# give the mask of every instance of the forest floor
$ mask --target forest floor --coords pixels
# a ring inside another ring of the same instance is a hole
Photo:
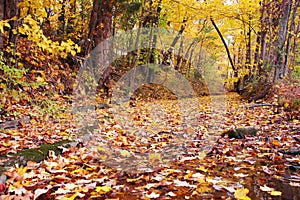
[[[69,112],[62,113],[59,119],[53,119],[23,118],[13,125],[0,130],[0,199],[163,199],[300,199],[300,120],[298,116],[276,106],[252,106],[234,93],[224,95],[210,96],[193,99],[182,100],[182,105],[175,100],[157,100],[145,101],[135,100],[123,106],[127,108],[116,114],[112,108],[104,106],[75,116]],[[43,144],[55,144],[60,141],[70,141],[68,145],[60,145],[60,154],[54,149],[46,153],[38,149],[46,157],[35,160],[29,160],[23,157],[11,167],[7,166],[11,159],[16,159],[11,155],[26,149],[38,148]],[[240,138],[230,138],[222,132],[240,127],[254,127],[258,129],[257,135],[244,135]],[[29,108],[23,108],[25,114],[32,112]],[[200,103],[198,107],[191,106],[196,101]],[[182,117],[181,113],[188,113],[187,118]]]

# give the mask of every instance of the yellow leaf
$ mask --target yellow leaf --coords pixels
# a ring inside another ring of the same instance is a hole
[[[239,188],[241,189],[237,189],[234,194],[234,197],[239,200],[251,200],[247,195],[249,192],[250,191],[246,188]]]
[[[126,150],[122,150],[121,152],[121,156],[125,157],[129,157],[130,156],[130,152]]]
[[[205,185],[198,187],[196,191],[197,191],[198,194],[211,192],[213,190],[211,188]]]
[[[204,166],[201,166],[197,169],[204,172],[207,172],[207,170]]]
[[[127,180],[126,180],[128,183],[137,181],[139,179],[136,178],[132,178],[134,179],[127,178]]]
[[[82,190],[82,192],[86,193],[90,190],[86,187],[83,187]]]
[[[3,24],[5,25],[3,26],[9,27],[7,28],[11,28],[10,24],[7,22]]]
[[[36,77],[36,81],[42,83],[40,82],[45,82],[45,80],[41,77]]]
[[[151,163],[158,162],[162,161],[161,155],[158,153],[153,153],[149,154],[149,160]]]
[[[62,83],[58,83],[57,87],[62,91],[66,90],[65,89],[63,84]]]
[[[17,168],[16,170],[18,174],[22,176],[26,173],[27,169],[27,167],[23,167],[25,168]]]
[[[100,146],[97,146],[96,149],[100,152],[106,152],[106,149]]]
[[[76,51],[72,50],[70,51],[72,56],[75,56],[76,55]]]
[[[206,157],[206,153],[204,152],[199,152],[199,154],[198,154],[201,160],[202,159],[205,157]]]
[[[194,173],[190,172],[184,176],[184,179],[190,179],[188,178],[192,177],[193,174]]]
[[[264,186],[260,186],[260,190],[267,192],[270,192],[274,190],[274,188],[271,188],[265,185]]]
[[[107,186],[98,186],[95,188],[96,192],[97,192],[101,194],[105,194],[111,191],[113,189],[111,187]]]
[[[281,196],[282,192],[278,191],[272,191],[271,190],[270,195],[275,196]]]
[[[74,200],[78,195],[78,193],[73,194],[72,196],[68,197],[63,197],[62,200]]]

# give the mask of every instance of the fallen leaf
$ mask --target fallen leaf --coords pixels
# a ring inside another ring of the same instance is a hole
[[[244,178],[242,177],[247,177],[248,175],[249,174],[237,173],[239,174],[234,174],[234,176]]]
[[[156,198],[160,197],[160,194],[153,192],[152,193],[148,195],[147,193],[146,196],[148,198]]]
[[[113,189],[111,187],[107,186],[98,186],[95,188],[96,192],[97,192],[101,194],[105,194],[111,191]]]
[[[274,190],[274,188],[271,188],[265,185],[264,186],[260,186],[260,190],[267,192],[270,192]]]
[[[278,191],[274,191],[276,190],[272,191],[271,190],[270,195],[275,196],[281,196],[282,192]]]
[[[168,192],[166,195],[173,197],[177,195],[176,194],[172,192]]]
[[[240,188],[236,190],[234,194],[234,197],[239,200],[251,200],[247,195],[249,192],[250,191],[246,188]]]
[[[0,192],[4,192],[6,187],[5,186],[3,183],[0,183]]]
[[[121,156],[125,157],[129,157],[130,156],[130,152],[126,150],[121,150],[120,154],[121,152]]]
[[[34,196],[33,199],[36,199],[41,195],[46,193],[50,190],[48,189],[38,189],[40,188],[36,189],[34,192]]]
[[[177,179],[175,180],[174,181],[175,186],[187,187],[191,187],[196,188],[196,185],[189,184],[187,181],[181,181]]]
[[[280,147],[281,145],[278,140],[273,140],[272,143],[274,145]]]

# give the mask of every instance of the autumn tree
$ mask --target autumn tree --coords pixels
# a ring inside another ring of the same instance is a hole
[[[257,37],[256,51],[254,55],[254,61],[253,66],[258,84],[255,88],[259,88],[257,92],[248,90],[248,92],[257,93],[249,100],[256,100],[265,96],[271,87],[273,83],[278,81],[288,74],[291,67],[291,52],[295,51],[291,49],[293,38],[297,38],[297,34],[295,24],[299,23],[299,18],[296,17],[299,5],[299,1],[289,0],[284,0],[282,1],[262,1],[260,11],[260,25]],[[263,89],[259,89],[260,84],[265,86]]]

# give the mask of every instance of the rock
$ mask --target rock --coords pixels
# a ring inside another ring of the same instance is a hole
[[[99,109],[106,109],[111,107],[107,104],[103,103],[100,104],[96,107]]]
[[[288,150],[279,150],[280,153],[291,155],[300,155],[300,148],[292,148]]]
[[[4,155],[0,155],[0,159],[3,159],[7,161],[4,164],[4,166],[0,166],[0,174],[8,167],[15,166],[16,164],[25,166],[28,161],[32,161],[39,162],[45,159],[46,159],[49,154],[49,151],[54,151],[57,155],[62,153],[61,147],[64,146],[68,147],[71,141],[67,140],[61,140],[61,141],[51,144],[42,144],[40,147],[32,149],[23,149],[14,154],[8,153],[10,154]],[[0,177],[0,182],[1,180],[1,175]]]
[[[252,127],[247,127],[245,128],[239,128],[231,130],[226,131],[222,133],[222,136],[228,135],[229,138],[233,138],[240,139],[245,138],[246,135],[256,136],[256,132],[257,133],[259,129]]]

